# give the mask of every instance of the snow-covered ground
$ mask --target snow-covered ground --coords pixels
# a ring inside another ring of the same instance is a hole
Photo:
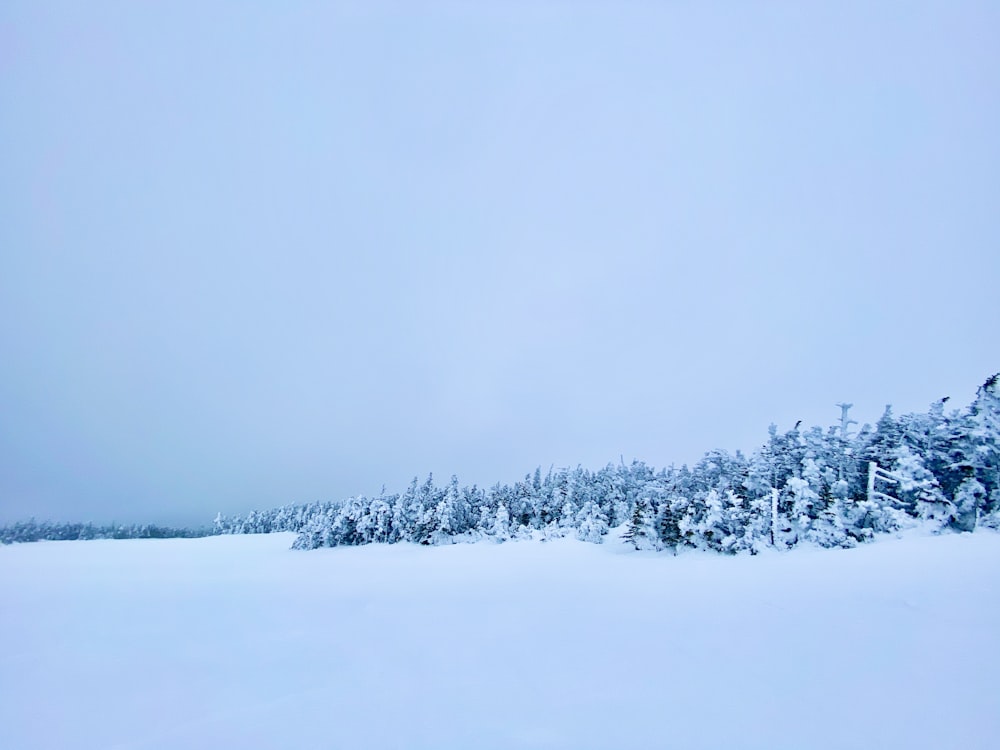
[[[1000,534],[979,533],[888,540],[851,550],[806,549],[737,559],[697,553],[675,557],[566,540],[421,548],[405,545],[289,551],[293,534],[198,539],[37,543],[0,548],[0,745],[9,748],[157,748],[661,748],[1000,748]]]

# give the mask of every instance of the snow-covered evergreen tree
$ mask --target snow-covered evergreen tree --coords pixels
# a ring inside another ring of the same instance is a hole
[[[499,505],[494,518],[492,530],[492,536],[500,542],[507,541],[511,538],[511,520],[505,504],[501,502]]]
[[[608,533],[609,529],[607,517],[598,504],[589,500],[577,514],[577,538],[583,541],[601,544],[604,540],[604,536]]]
[[[954,501],[955,509],[955,515],[951,526],[958,531],[974,531],[980,516],[988,512],[986,505],[987,494],[982,484],[975,477],[968,477],[960,486],[956,493]]]
[[[936,477],[926,468],[923,458],[908,445],[902,444],[893,453],[893,474],[898,480],[897,491],[902,505],[918,518],[940,529],[954,523],[956,512],[955,506],[943,493]]]
[[[654,549],[658,548],[655,521],[649,502],[644,499],[640,499],[634,505],[632,514],[627,529],[622,538],[627,543],[633,546],[635,550]]]

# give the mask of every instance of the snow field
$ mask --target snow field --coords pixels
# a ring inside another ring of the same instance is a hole
[[[984,533],[891,539],[849,550],[800,549],[754,557],[633,552],[611,539],[602,547],[570,540],[422,547],[399,544],[289,552],[294,534],[177,539],[39,543],[0,547],[0,635],[5,646],[0,664],[0,724],[5,748],[109,749],[222,748],[738,748],[994,748],[1000,746],[1000,584],[1000,534]]]

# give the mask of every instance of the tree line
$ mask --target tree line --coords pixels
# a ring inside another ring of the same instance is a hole
[[[780,431],[772,424],[766,443],[749,455],[714,449],[692,466],[653,469],[642,462],[611,464],[595,472],[581,467],[533,471],[518,482],[490,487],[461,486],[455,476],[443,485],[415,478],[403,493],[353,497],[337,501],[287,505],[242,516],[217,516],[211,529],[173,528],[149,525],[107,525],[29,521],[0,528],[3,543],[48,540],[196,537],[211,534],[243,534],[294,531],[296,549],[397,542],[435,545],[469,541],[573,536],[583,541],[602,543],[611,528],[623,527],[623,538],[637,549],[672,550],[695,548],[730,554],[811,543],[826,547],[849,547],[878,535],[918,525],[937,531],[971,531],[978,527],[1000,528],[1000,374],[989,377],[969,406],[949,411],[947,397],[935,402],[926,413],[895,415],[889,406],[875,425],[852,430],[846,404],[840,425]]]
[[[160,526],[148,524],[116,524],[96,525],[92,523],[62,523],[31,520],[0,527],[0,543],[7,544],[18,542],[89,540],[106,539],[141,539],[192,538],[208,536],[217,532],[211,528],[183,528]]]
[[[852,430],[846,407],[840,425],[780,431],[772,424],[767,442],[750,455],[715,449],[694,465],[655,470],[641,462],[611,464],[595,472],[580,467],[536,472],[515,483],[484,488],[460,485],[456,477],[441,486],[430,476],[422,482],[415,478],[403,493],[351,497],[345,500],[286,506],[215,520],[216,533],[298,532],[294,548],[405,542],[433,545],[467,541],[570,536],[600,544],[611,528],[624,527],[624,539],[638,549],[705,549],[724,553],[757,552],[766,547],[790,548],[807,541],[825,547],[849,547],[878,535],[921,524],[935,531],[971,531],[978,527],[1000,527],[1000,373],[985,381],[968,407],[949,411],[947,397],[936,402],[924,413],[896,416],[889,406],[875,425]]]

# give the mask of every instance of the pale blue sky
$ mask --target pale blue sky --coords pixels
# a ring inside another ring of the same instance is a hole
[[[1000,364],[1000,6],[990,2],[627,2],[171,3],[6,1],[0,16],[0,521],[26,517],[200,523],[216,513],[403,488],[415,474],[489,485],[549,464],[597,467],[622,456],[660,465],[695,461],[708,448],[751,449],[765,440],[767,424],[833,423],[838,400],[854,401],[856,418],[873,422],[890,400],[899,411],[920,410],[944,394],[963,404]]]

